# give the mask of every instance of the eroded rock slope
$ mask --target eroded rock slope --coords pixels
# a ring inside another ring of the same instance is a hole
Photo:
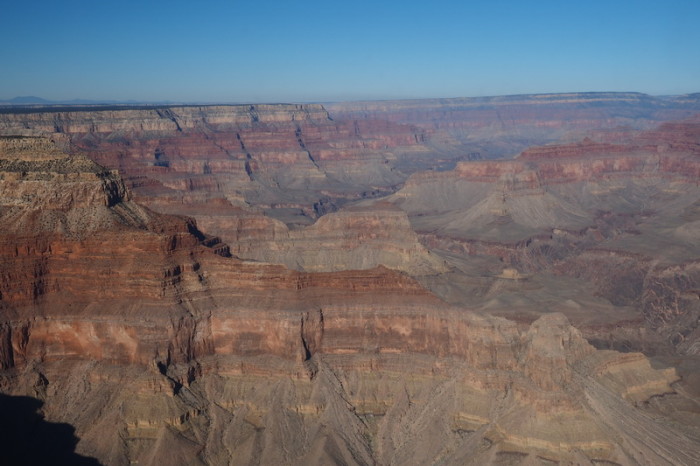
[[[674,368],[653,367],[643,354],[595,350],[561,313],[544,316],[528,327],[444,303],[407,275],[382,267],[354,271],[306,272],[231,257],[228,246],[200,231],[192,219],[158,214],[133,202],[119,177],[79,155],[64,155],[48,140],[29,138],[0,140],[0,217],[8,227],[2,234],[0,385],[4,393],[29,395],[43,400],[46,419],[73,424],[80,439],[77,452],[109,464],[390,464],[534,462],[697,464],[699,444],[693,427],[641,409],[652,396],[673,395],[678,375]]]

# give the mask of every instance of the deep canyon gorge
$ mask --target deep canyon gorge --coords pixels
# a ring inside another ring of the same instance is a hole
[[[582,93],[377,102],[188,106],[88,106],[0,107],[0,394],[5,398],[32,399],[40,419],[67,426],[75,435],[75,456],[109,465],[214,464],[359,464],[363,465],[492,464],[694,465],[700,463],[700,94],[658,98],[636,93]]]

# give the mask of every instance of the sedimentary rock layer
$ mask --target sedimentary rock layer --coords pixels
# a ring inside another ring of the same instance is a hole
[[[399,191],[387,199],[405,211],[424,244],[432,253],[448,260],[454,271],[453,278],[423,280],[432,290],[449,300],[529,321],[542,310],[551,309],[565,312],[591,339],[618,348],[631,347],[654,352],[654,345],[671,344],[686,353],[697,346],[696,328],[700,311],[695,291],[698,286],[698,209],[700,169],[700,127],[696,118],[629,135],[623,144],[585,140],[578,143],[530,148],[513,160],[460,162],[453,170],[414,174]],[[511,311],[514,303],[521,303],[533,311],[521,313]],[[619,328],[630,328],[623,337],[611,337]],[[504,267],[518,275],[503,276]],[[603,331],[607,318],[609,331]]]
[[[493,97],[338,103],[326,105],[327,109],[338,118],[367,119],[379,118],[398,123],[414,125],[425,130],[427,139],[440,151],[458,151],[460,160],[486,159],[515,156],[527,147],[558,141],[575,142],[592,132],[602,132],[618,142],[623,129],[650,129],[665,121],[683,119],[697,114],[699,109],[696,96],[681,96],[671,99],[663,99],[637,93],[571,93],[566,94],[517,95]]]
[[[422,131],[412,126],[379,121],[334,121],[321,105],[280,105],[181,107],[71,111],[67,109],[39,112],[0,114],[0,135],[63,136],[72,148],[88,153],[94,160],[109,168],[119,169],[142,200],[187,204],[219,199],[244,207],[249,204],[278,212],[281,217],[316,216],[324,203],[331,207],[338,202],[385,191],[401,181],[406,176],[393,170],[398,156],[405,152],[427,153],[422,144]]]
[[[229,203],[242,209],[254,205],[287,223],[304,224],[352,200],[391,194],[411,173],[428,168],[443,169],[453,166],[455,161],[514,156],[527,147],[562,140],[578,140],[591,131],[597,131],[597,140],[622,137],[621,127],[650,128],[663,121],[686,117],[700,110],[698,103],[690,98],[660,99],[640,94],[618,93],[586,93],[488,98],[328,104],[325,108],[319,105],[258,105],[218,106],[39,108],[0,111],[0,134],[62,137],[67,145],[83,152],[106,167],[119,169],[138,198],[159,209],[166,205],[200,205],[204,202]]]
[[[4,393],[42,398],[48,420],[73,423],[80,438],[78,452],[111,464],[209,464],[258,462],[284,464],[421,464],[439,462],[481,464],[511,458],[570,462],[589,461],[625,463],[641,460],[692,464],[698,461],[696,439],[641,412],[633,405],[674,390],[676,370],[652,368],[645,356],[596,350],[560,314],[549,315],[525,329],[505,319],[481,315],[445,304],[405,274],[382,267],[365,270],[312,273],[232,258],[226,246],[201,232],[192,219],[157,214],[132,202],[118,177],[78,155],[62,156],[45,140],[2,141],[1,206],[2,219],[21,219],[21,227],[2,233],[0,385]],[[22,187],[14,196],[4,183]],[[53,223],[37,221],[50,214]]]

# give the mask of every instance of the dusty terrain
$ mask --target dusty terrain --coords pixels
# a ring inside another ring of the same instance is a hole
[[[636,94],[575,94],[477,99],[313,105],[2,110],[0,118],[0,348],[0,390],[6,399],[32,397],[46,421],[75,428],[74,461],[95,459],[106,464],[697,464],[700,460],[700,124],[700,105],[693,96],[662,99]]]

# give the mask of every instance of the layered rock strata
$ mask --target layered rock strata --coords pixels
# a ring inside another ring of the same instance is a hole
[[[22,139],[2,142],[1,215],[17,224],[2,235],[0,386],[4,393],[29,395],[43,400],[46,419],[73,424],[80,439],[77,452],[110,464],[250,464],[408,464],[519,461],[697,463],[698,442],[689,434],[634,407],[653,396],[674,392],[675,370],[652,368],[645,356],[593,349],[561,314],[544,317],[525,330],[505,319],[483,316],[444,304],[407,275],[381,267],[360,271],[310,273],[232,258],[226,246],[201,232],[191,219],[157,214],[134,203],[116,175],[78,156],[60,155],[46,140]]]
[[[252,205],[277,214],[282,220],[304,223],[320,214],[324,204],[331,208],[338,203],[391,190],[407,176],[395,170],[398,157],[405,153],[427,154],[422,131],[412,126],[380,121],[334,121],[321,105],[271,105],[144,108],[134,109],[84,109],[73,111],[69,108],[0,114],[0,135],[63,136],[74,149],[87,153],[94,160],[109,168],[119,169],[141,200],[147,202],[191,205],[216,200],[225,200],[240,208]]]
[[[696,95],[660,98],[638,93],[591,93],[520,95],[471,98],[431,99],[392,101],[356,102],[329,104],[325,107],[338,118],[359,119],[383,119],[397,123],[414,125],[425,130],[427,138],[436,150],[442,152],[458,152],[460,160],[470,160],[512,157],[529,147],[558,141],[575,142],[592,132],[605,139],[601,132],[616,142],[630,129],[642,130],[654,128],[662,122],[687,118],[697,114],[700,108]]]
[[[201,215],[199,224],[206,230],[225,238],[233,245],[232,252],[239,257],[259,261],[284,264],[289,268],[308,271],[333,271],[367,269],[381,265],[415,275],[436,274],[447,270],[442,260],[432,256],[422,244],[412,229],[406,213],[391,204],[378,203],[366,208],[348,208],[324,215],[312,225],[301,228],[291,229],[279,221],[266,217],[242,214],[225,216],[211,216]]]
[[[576,324],[585,326],[586,336],[607,347],[643,349],[651,354],[669,344],[684,352],[695,352],[699,312],[696,290],[699,283],[696,271],[700,253],[697,227],[700,171],[700,126],[695,118],[629,136],[625,144],[599,143],[588,139],[576,144],[546,146],[528,149],[511,161],[461,162],[451,171],[413,174],[402,189],[388,199],[407,213],[424,246],[450,262],[455,275],[422,282],[450,301],[475,306],[516,318],[510,310],[517,301],[533,309],[564,311]],[[507,284],[502,272],[506,267],[518,272],[520,279]],[[528,311],[518,317],[530,322],[540,311]],[[630,329],[617,336],[612,336],[621,328]]]
[[[198,208],[207,203],[228,204],[248,210],[251,205],[289,224],[308,224],[320,216],[354,200],[394,193],[411,173],[430,168],[440,170],[454,166],[455,161],[513,156],[530,146],[563,140],[577,140],[591,131],[597,131],[597,140],[625,137],[620,128],[650,128],[663,121],[686,117],[700,111],[697,101],[691,98],[661,99],[640,94],[622,93],[586,93],[576,94],[531,95],[473,99],[453,99],[313,105],[254,105],[145,107],[56,107],[0,110],[0,135],[62,136],[67,144],[110,169],[119,169],[138,198],[154,208]]]

